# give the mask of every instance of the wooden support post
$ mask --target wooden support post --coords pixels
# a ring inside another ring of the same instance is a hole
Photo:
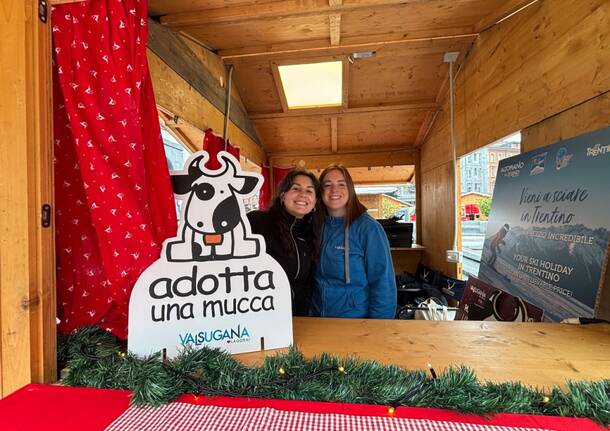
[[[338,121],[337,117],[331,117],[330,119],[330,123],[331,145],[331,149],[332,153],[337,153],[338,149]]]
[[[41,211],[44,204],[52,205],[48,215],[52,215],[53,193],[52,180],[51,63],[50,23],[47,9],[46,23],[41,22],[37,0],[4,0],[0,11],[0,57],[4,59],[0,67],[0,143],[2,155],[0,162],[0,305],[0,395],[4,396],[30,382],[50,382],[56,379],[56,324],[54,242],[53,224],[43,228],[41,221]]]
[[[331,14],[329,17],[330,46],[338,46],[340,43],[340,34],[341,18],[341,14]]]
[[[423,232],[423,225],[424,221],[423,216],[422,188],[420,152],[418,150],[414,173],[415,175],[416,201],[416,240],[418,244],[424,245]]]

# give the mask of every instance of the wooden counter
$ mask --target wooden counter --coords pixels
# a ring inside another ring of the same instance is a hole
[[[342,356],[355,355],[363,359],[373,359],[385,364],[392,364],[408,369],[422,369],[430,362],[438,373],[447,366],[463,364],[473,369],[481,380],[502,381],[516,380],[532,386],[547,387],[554,385],[565,386],[566,379],[579,380],[597,380],[610,377],[610,324],[597,324],[580,326],[552,323],[516,323],[461,321],[441,322],[427,321],[301,318],[294,318],[294,340],[299,349],[308,357],[327,352]],[[239,360],[250,365],[260,363],[266,354],[274,354],[278,350],[235,355]]]

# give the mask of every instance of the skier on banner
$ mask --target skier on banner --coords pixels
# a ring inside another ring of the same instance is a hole
[[[501,253],[501,248],[499,247],[506,244],[504,239],[508,232],[510,228],[508,224],[504,224],[494,235],[490,237],[490,246],[491,256],[488,261],[488,265],[497,272],[497,270],[495,267],[495,263],[497,258],[497,254]]]

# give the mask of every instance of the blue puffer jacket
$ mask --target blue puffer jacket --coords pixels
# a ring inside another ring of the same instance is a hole
[[[343,218],[327,217],[324,227],[321,254],[315,277],[315,284],[312,302],[312,312],[313,316],[351,318],[375,318],[394,319],[397,299],[394,271],[387,238],[380,224],[366,213],[355,220],[348,229],[348,265],[345,265],[345,231]]]

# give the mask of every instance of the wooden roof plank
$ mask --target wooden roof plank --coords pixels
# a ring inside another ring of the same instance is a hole
[[[225,91],[198,58],[182,40],[172,31],[149,19],[149,29],[148,48],[160,58],[173,70],[219,110],[224,113],[225,105]],[[260,145],[260,139],[245,110],[237,99],[232,97],[230,116],[231,120],[245,133],[252,139]]]
[[[315,15],[335,13],[338,8],[343,11],[370,8],[377,8],[383,6],[392,6],[400,4],[421,2],[421,0],[378,0],[354,1],[346,4],[342,2],[322,0],[284,0],[270,2],[250,4],[241,4],[233,6],[169,14],[161,16],[161,23],[171,27],[246,21],[260,19],[283,17]]]

